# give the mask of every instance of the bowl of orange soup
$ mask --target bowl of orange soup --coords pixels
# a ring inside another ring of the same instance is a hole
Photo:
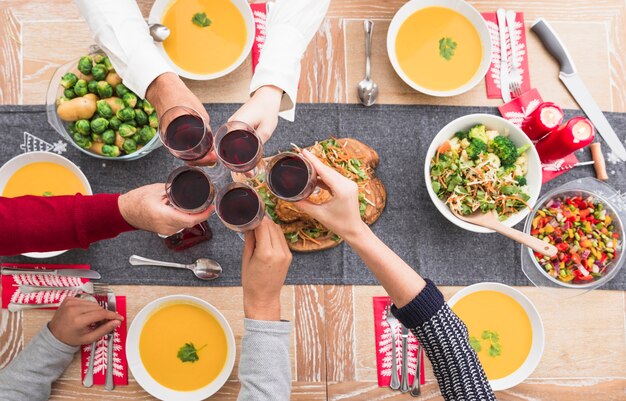
[[[231,373],[234,365],[236,350],[234,335],[230,326],[224,317],[214,306],[196,297],[184,295],[171,295],[154,300],[143,308],[135,317],[128,332],[126,350],[129,368],[140,386],[153,396],[162,400],[185,401],[203,400],[214,394],[225,384]]]
[[[247,0],[155,0],[149,16],[149,23],[163,24],[170,29],[170,34],[166,40],[156,44],[160,51],[179,75],[186,78],[197,80],[209,80],[221,77],[233,71],[246,59],[253,45],[255,28],[252,12]]]
[[[518,385],[531,375],[539,363],[543,353],[545,339],[543,325],[540,315],[530,300],[518,290],[504,284],[485,282],[469,286],[456,293],[448,302],[453,311],[463,320],[469,330],[470,344],[476,352],[494,391],[504,390]]]
[[[468,91],[481,81],[488,71],[491,55],[491,40],[488,28],[480,13],[468,3],[462,0],[411,0],[399,9],[391,21],[387,36],[387,50],[391,64],[402,80],[417,91],[434,96],[454,96]]]
[[[43,152],[29,152],[18,155],[7,162],[0,168],[0,196],[10,198],[28,195],[43,196],[75,195],[76,194],[91,195],[92,191],[89,182],[79,167],[67,159],[55,153]],[[67,251],[61,251],[24,253],[24,256],[36,258],[47,258],[57,256]]]

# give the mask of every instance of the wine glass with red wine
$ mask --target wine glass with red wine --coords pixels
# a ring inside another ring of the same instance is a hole
[[[218,130],[215,137],[216,149],[217,156],[224,166],[236,173],[241,173],[248,178],[253,178],[259,175],[263,172],[263,152],[262,142],[260,138],[252,127],[245,123],[240,121],[231,121],[221,126]]]
[[[174,170],[168,177],[165,188],[168,199],[171,205],[177,209],[187,213],[200,213],[208,209],[211,205],[215,196],[215,192],[214,187],[210,178],[204,171],[198,168],[187,166],[183,166]]]
[[[281,199],[292,202],[298,201],[306,198],[313,194],[317,187],[317,174],[313,166],[300,154],[288,152],[284,152],[273,157],[269,162],[266,169],[266,180],[269,190],[276,196]]]
[[[161,139],[166,148],[176,157],[185,161],[196,161],[205,157],[209,152],[213,150],[213,134],[208,124],[205,120],[196,110],[183,106],[174,106],[166,111],[162,116],[160,120],[160,131]]]
[[[238,182],[232,182],[218,190],[215,201],[216,209],[216,213],[225,226],[240,233],[254,229],[260,225],[265,213],[265,207],[264,203],[256,191],[250,186],[244,183]]]

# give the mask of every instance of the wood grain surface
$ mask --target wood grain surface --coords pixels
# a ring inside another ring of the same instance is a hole
[[[385,294],[381,287],[335,286],[286,286],[282,294],[283,318],[293,321],[291,364],[293,376],[292,400],[399,400],[411,397],[377,387],[373,333],[372,296]],[[541,314],[546,333],[546,346],[540,365],[527,381],[498,395],[498,399],[514,401],[548,400],[626,400],[626,293],[622,291],[596,291],[577,298],[565,298],[533,288],[525,287],[519,289],[532,300]],[[528,28],[537,17],[544,17],[551,23],[569,50],[584,81],[603,110],[626,112],[626,3],[622,0],[479,0],[470,2],[481,11],[494,11],[499,7],[524,11],[532,83],[545,98],[567,107],[576,107],[575,102],[557,78],[558,67]],[[464,95],[446,99],[424,96],[413,91],[396,76],[387,58],[385,44],[389,21],[406,0],[332,0],[328,15],[303,57],[298,102],[356,103],[356,84],[364,77],[364,53],[363,18],[375,20],[372,68],[373,79],[380,85],[380,103],[400,104],[499,105],[500,101],[486,99],[483,81]],[[88,29],[72,0],[0,0],[0,104],[43,104],[50,78],[58,66],[83,54],[93,42]],[[114,291],[128,297],[128,322],[148,302],[159,297],[176,293],[190,294],[206,299],[222,311],[232,326],[239,345],[243,333],[242,288],[151,287],[119,286]],[[47,310],[13,314],[3,311],[0,317],[0,368],[6,366],[52,315]],[[78,363],[76,359],[53,388],[52,400],[152,400],[131,378],[130,385],[107,394],[101,387],[86,389],[80,384]],[[185,81],[203,102],[242,102],[247,100],[251,66],[249,57],[239,68],[226,77],[210,82]],[[423,386],[421,400],[442,400],[430,364],[426,362],[427,385]],[[229,381],[216,396],[215,400],[235,400],[238,392],[236,366]],[[139,0],[139,6],[144,16],[148,15],[153,0]],[[459,288],[443,287],[444,296],[451,297]]]

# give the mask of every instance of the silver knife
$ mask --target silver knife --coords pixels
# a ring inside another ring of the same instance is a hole
[[[37,269],[15,268],[2,268],[1,273],[3,275],[35,274],[40,275],[49,275],[58,276],[73,277],[95,279],[100,279],[101,275],[96,271],[88,269]]]
[[[403,394],[410,390],[408,378],[408,329],[403,325],[401,325],[402,349],[402,354],[401,377],[401,383],[400,390]]]
[[[105,390],[110,391],[114,390],[113,373],[113,363],[114,341],[114,331],[107,335],[107,364],[106,373]],[[114,312],[116,312],[116,299],[114,293],[110,292],[107,295],[107,310]]]
[[[505,35],[506,27],[506,14],[505,10],[500,8],[496,12],[499,30],[500,44],[500,84],[501,96],[504,102],[507,103],[511,101],[511,97],[509,87],[509,72],[508,67]]]
[[[572,60],[566,49],[553,30],[543,18],[539,18],[530,28],[539,38],[546,49],[560,64],[560,69],[559,78],[594,125],[598,132],[613,151],[615,155],[623,161],[626,161],[626,149],[621,141],[606,119],[604,115],[579,76]]]

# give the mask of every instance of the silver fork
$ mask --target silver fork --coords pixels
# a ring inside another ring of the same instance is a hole
[[[391,303],[388,303],[386,309],[386,320],[390,327],[391,333],[392,355],[392,370],[391,375],[390,388],[397,391],[400,387],[400,382],[398,374],[398,367],[396,355],[396,345],[395,336],[396,328],[399,323],[395,316],[391,312],[390,307]]]
[[[517,56],[515,46],[515,22],[516,12],[511,10],[506,12],[506,18],[510,41],[511,51],[511,70],[509,76],[509,89],[511,93],[513,93],[514,97],[518,97],[522,95],[521,84],[522,77],[517,66]]]
[[[43,286],[21,285],[20,284],[19,289],[22,294],[29,294],[44,291],[81,291],[89,294],[93,294],[97,291],[105,292],[108,291],[108,284],[102,283],[97,283],[87,282],[77,286]]]

